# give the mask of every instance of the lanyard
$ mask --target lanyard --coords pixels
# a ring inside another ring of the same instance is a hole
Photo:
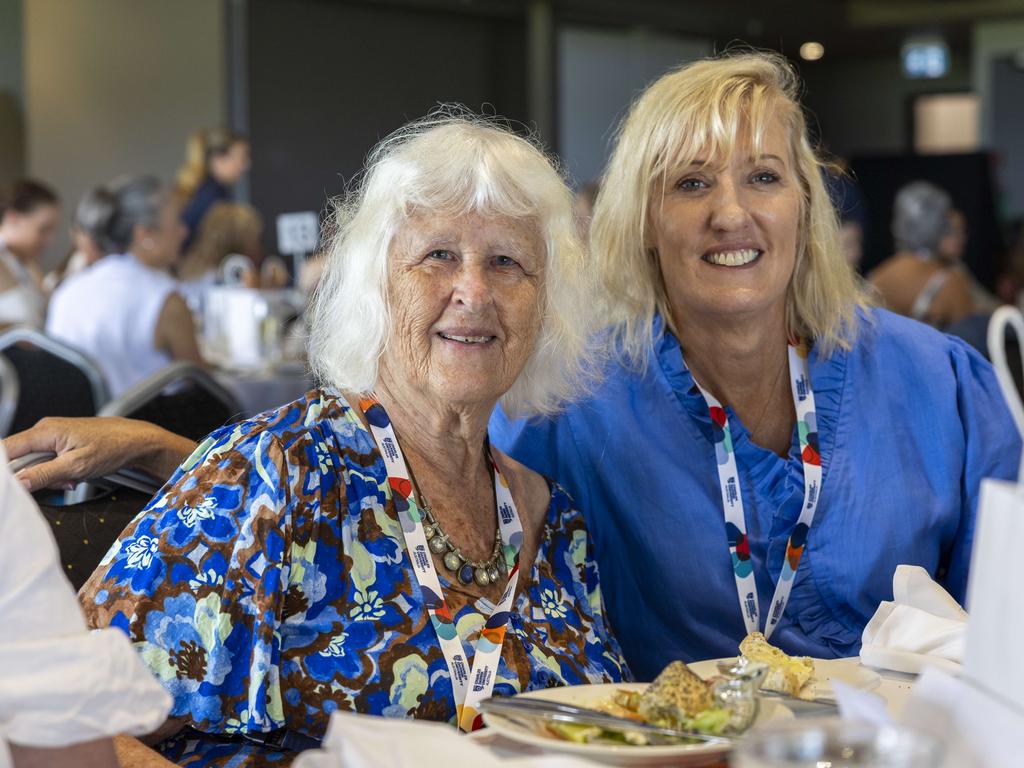
[[[791,343],[788,348],[790,379],[799,437],[804,479],[804,498],[800,516],[789,537],[779,581],[776,585],[764,631],[765,637],[770,638],[781,618],[788,602],[795,574],[803,554],[808,533],[816,511],[821,488],[822,474],[818,441],[815,404],[808,366],[806,345]],[[746,529],[743,501],[730,427],[725,410],[716,398],[697,383],[707,403],[712,421],[720,488],[730,552],[740,606],[748,633],[760,630],[760,616],[757,592]]]
[[[428,548],[420,511],[413,495],[411,477],[392,425],[382,405],[374,397],[367,397],[359,401],[387,469],[388,481],[399,517],[409,557],[431,620],[437,634],[450,676],[457,709],[458,728],[463,731],[475,730],[483,726],[478,714],[479,702],[490,697],[493,689],[502,645],[511,613],[519,572],[519,549],[524,535],[517,509],[506,481],[493,458],[491,459],[502,548],[509,579],[501,598],[488,617],[477,642],[471,670],[467,670],[467,657],[442,591],[441,585]]]

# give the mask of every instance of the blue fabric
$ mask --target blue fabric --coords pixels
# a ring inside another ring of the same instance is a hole
[[[815,394],[824,474],[822,496],[785,616],[772,639],[787,651],[827,658],[858,654],[862,630],[882,600],[892,599],[892,576],[897,564],[919,564],[938,578],[959,601],[964,601],[980,479],[1015,477],[1021,446],[989,363],[969,346],[917,322],[878,309],[862,321],[854,349],[821,360],[813,349],[809,361]],[[651,679],[668,662],[735,655],[744,631],[728,549],[707,407],[683,362],[679,342],[657,319],[650,363],[642,373],[613,364],[595,395],[552,420],[510,423],[499,410],[491,421],[492,442],[518,460],[564,484],[584,511],[594,541],[609,617],[637,679]],[[780,573],[787,537],[799,514],[803,495],[803,478],[796,432],[787,458],[756,446],[729,408],[763,620]]]
[[[225,186],[212,177],[207,176],[194,193],[181,212],[181,219],[188,229],[188,233],[182,245],[182,252],[186,251],[193,242],[203,219],[210,208],[216,203],[231,200],[231,194],[229,188]]]

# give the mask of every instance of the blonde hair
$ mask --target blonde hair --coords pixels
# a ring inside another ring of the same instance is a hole
[[[246,204],[219,202],[212,206],[202,220],[195,239],[186,254],[179,269],[181,276],[189,278],[197,278],[206,272],[217,267],[226,256],[237,253],[248,256],[255,261],[260,254],[251,252],[262,232],[263,221],[256,209]]]
[[[249,141],[244,135],[222,128],[198,130],[190,136],[186,146],[186,156],[185,163],[179,171],[176,180],[176,192],[181,199],[189,199],[208,175],[210,158],[228,153],[234,144]]]
[[[572,194],[551,161],[532,143],[491,120],[449,106],[404,127],[379,143],[370,153],[365,173],[350,195],[335,202],[324,273],[312,300],[309,351],[311,367],[321,382],[356,393],[368,392],[376,385],[379,359],[392,330],[387,293],[387,261],[391,242],[404,221],[417,211],[452,216],[475,212],[535,220],[545,245],[546,254],[541,303],[541,327],[532,353],[501,404],[510,417],[552,413],[584,392],[592,367],[590,340],[595,328],[594,293],[574,219]]]
[[[772,119],[781,117],[789,133],[790,150],[801,192],[801,222],[796,265],[786,296],[786,331],[791,335],[814,340],[825,355],[837,348],[848,349],[856,334],[857,308],[867,305],[860,283],[841,253],[837,216],[822,178],[825,165],[809,144],[805,119],[798,101],[798,78],[789,64],[777,53],[747,52],[702,60],[680,67],[657,80],[639,96],[621,125],[596,204],[591,229],[591,249],[607,304],[606,313],[613,341],[626,358],[642,365],[647,359],[656,312],[675,331],[658,260],[649,245],[649,210],[655,194],[664,194],[668,174],[675,168],[692,163],[699,155],[729,157],[743,138],[749,137],[756,154]]]

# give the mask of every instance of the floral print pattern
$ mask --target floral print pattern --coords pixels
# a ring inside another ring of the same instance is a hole
[[[382,458],[370,434],[340,393],[314,389],[301,400],[210,435],[114,544],[80,595],[92,626],[116,625],[129,634],[140,654],[175,699],[171,716],[185,719],[189,728],[159,747],[168,758],[188,766],[288,765],[295,753],[275,750],[250,742],[282,728],[304,737],[321,738],[334,710],[455,722],[455,709],[447,667],[409,565]],[[607,629],[597,572],[583,518],[562,489],[553,485],[542,541],[529,577],[523,580],[503,648],[494,691],[497,696],[556,685],[613,682],[630,678],[617,645]],[[456,629],[469,651],[482,627],[486,600],[469,602],[454,615]],[[442,578],[446,591],[460,589]]]

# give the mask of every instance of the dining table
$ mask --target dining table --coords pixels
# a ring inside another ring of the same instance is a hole
[[[870,692],[880,698],[891,715],[897,719],[901,716],[910,696],[916,676],[887,670],[872,668],[864,668],[878,676],[878,683]],[[470,738],[487,747],[497,757],[504,759],[535,757],[553,753],[509,739],[488,728],[470,734]],[[811,706],[799,706],[794,708],[793,714],[798,719],[819,717],[837,714],[835,709]],[[689,761],[682,763],[669,761],[663,764],[645,764],[650,768],[677,768],[682,765],[690,768],[697,764]],[[727,760],[715,760],[700,764],[701,768],[728,768],[729,764]],[[838,660],[840,664],[853,668],[861,667],[858,657]],[[588,760],[596,766],[609,764]],[[580,755],[574,755],[578,760]]]

